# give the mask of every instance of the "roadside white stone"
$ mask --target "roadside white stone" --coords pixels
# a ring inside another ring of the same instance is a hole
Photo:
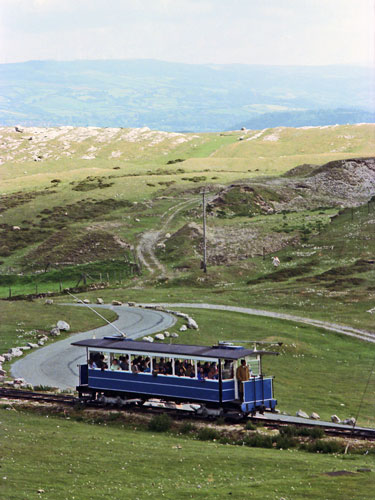
[[[14,231],[19,231],[20,229],[20,227],[18,226],[13,226],[12,229]]]
[[[346,425],[350,425],[354,426],[356,423],[356,419],[353,417],[346,419],[341,422]]]
[[[160,334],[156,334],[155,337],[156,340],[164,340],[165,338],[163,334],[161,332]]]
[[[136,303],[134,302],[130,302],[132,301],[128,302],[128,306],[131,307],[135,307],[136,305]]]
[[[307,413],[300,409],[296,412],[296,416],[300,418],[307,418],[308,420],[309,416],[307,414]]]
[[[0,371],[0,376],[6,376],[6,372],[1,366]]]
[[[14,386],[14,381],[12,380],[8,381],[5,381],[4,384],[10,386]]]
[[[175,314],[178,318],[179,317],[183,318],[187,320],[189,319],[189,316],[187,314],[179,312],[175,312]]]
[[[196,329],[196,330],[198,329],[198,325],[194,319],[189,317],[187,327],[191,329]]]
[[[170,337],[170,332],[166,331],[164,333],[165,338],[166,337]]]
[[[70,329],[70,325],[66,322],[62,320],[59,320],[56,325],[56,327],[60,330],[65,331],[69,331]]]
[[[32,349],[31,348],[31,347],[27,345],[28,346],[21,346],[20,349],[22,352],[25,351]]]
[[[182,332],[182,331],[186,331],[187,330],[187,326],[186,325],[182,325],[179,330]]]
[[[22,350],[18,347],[14,348],[10,348],[8,352],[12,357],[17,357],[22,356]]]
[[[45,301],[45,305],[52,305],[53,303],[53,299],[46,299]]]
[[[50,334],[52,336],[59,336],[60,334],[60,329],[57,327],[55,327],[51,329]]]
[[[171,233],[166,233],[165,236],[165,238],[169,239],[171,237]]]
[[[38,348],[39,346],[38,344],[29,342],[29,343],[26,344],[31,348]]]
[[[5,360],[4,356],[2,355],[0,355],[0,364],[2,364]]]
[[[26,381],[22,378],[17,378],[15,379],[14,380],[14,384],[24,384],[25,382]]]
[[[14,356],[10,353],[5,353],[3,354],[4,360],[4,361],[8,361],[7,362],[11,361],[11,360],[13,357]]]
[[[170,336],[173,338],[178,338],[179,337],[178,333],[173,332]]]
[[[39,339],[38,342],[38,346],[43,346],[45,344],[45,340],[41,339]]]
[[[84,299],[83,302],[83,303],[87,304],[90,304],[92,302],[88,299]]]
[[[119,306],[123,305],[122,304],[122,302],[117,300],[112,300],[112,305]]]
[[[331,417],[331,421],[334,423],[341,423],[341,422],[340,418],[336,415],[332,415]]]
[[[153,342],[153,338],[150,336],[146,336],[141,340],[148,342]]]
[[[320,418],[319,414],[315,413],[317,412],[312,412],[311,416],[310,414],[310,419],[316,420],[320,420]]]
[[[96,301],[96,303],[102,305],[100,304],[104,304],[104,300],[101,298],[97,298]]]

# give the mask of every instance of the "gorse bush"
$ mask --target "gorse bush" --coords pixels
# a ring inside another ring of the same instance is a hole
[[[210,440],[219,439],[221,436],[219,432],[215,429],[209,427],[205,427],[198,430],[197,437],[198,439],[203,441]]]
[[[264,448],[272,448],[272,438],[269,436],[259,434],[255,434],[251,436],[246,436],[243,441],[243,442],[246,446]]]
[[[169,430],[171,426],[172,421],[169,415],[163,413],[163,414],[153,416],[148,425],[148,429],[151,431],[160,432],[165,432]]]
[[[180,433],[184,434],[188,434],[191,432],[195,431],[196,429],[195,425],[190,422],[184,422],[179,429]]]
[[[340,443],[336,441],[331,441],[317,440],[311,443],[301,445],[301,449],[305,450],[309,452],[318,453],[342,453],[344,450],[344,446]]]

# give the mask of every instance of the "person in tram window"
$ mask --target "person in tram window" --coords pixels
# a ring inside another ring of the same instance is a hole
[[[243,393],[243,383],[249,380],[250,376],[250,372],[249,368],[246,363],[245,359],[242,359],[240,365],[237,369],[236,374],[237,379],[239,383],[239,394],[242,399]]]
[[[151,370],[150,365],[150,361],[151,363],[150,357],[146,357],[144,361],[144,367],[143,372],[146,373],[150,373]]]
[[[95,359],[90,358],[88,362],[88,365],[89,369],[96,369],[98,368],[94,360]]]
[[[198,380],[204,381],[206,378],[203,367],[198,367]]]
[[[118,361],[116,358],[114,358],[111,365],[111,370],[116,371],[120,370],[121,369]]]
[[[128,371],[129,369],[129,356],[127,355],[120,357],[120,368],[123,370]]]

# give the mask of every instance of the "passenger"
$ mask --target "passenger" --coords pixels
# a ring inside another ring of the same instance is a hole
[[[102,371],[107,370],[108,370],[108,365],[107,363],[103,361],[101,368]]]
[[[205,362],[203,368],[203,372],[204,370],[205,377],[207,377],[210,370],[210,366],[209,362]]]
[[[204,371],[203,367],[199,367],[198,370],[198,380],[204,381],[206,377]]]
[[[95,359],[90,358],[88,362],[88,365],[89,369],[96,369],[98,368],[94,360]]]
[[[171,360],[165,363],[165,374],[168,375],[172,375],[173,373],[172,364]]]
[[[243,392],[243,383],[249,380],[250,376],[250,372],[249,368],[246,363],[245,359],[241,359],[241,365],[237,368],[236,375],[237,379],[239,382],[239,394],[242,400]]]
[[[193,365],[190,363],[188,363],[185,372],[185,376],[193,378],[195,376],[194,369]]]
[[[116,371],[120,370],[121,369],[118,361],[116,358],[114,358],[111,365],[111,370]]]
[[[128,371],[129,369],[129,356],[127,355],[120,357],[120,366],[122,370]]]
[[[131,369],[132,373],[137,374],[139,373],[139,367],[137,363],[137,359],[134,359],[132,363]]]
[[[166,374],[166,370],[165,361],[164,357],[161,357],[159,361],[159,373],[162,374]]]
[[[185,375],[185,371],[183,365],[179,365],[178,372],[177,370],[176,375],[180,377],[184,377]]]
[[[98,368],[103,369],[103,364],[105,364],[105,358],[103,354],[99,354],[99,355],[96,359],[96,361],[95,361]]]
[[[149,357],[148,356],[145,360],[144,367],[144,373],[150,373],[151,369],[151,364],[150,366],[151,361]]]

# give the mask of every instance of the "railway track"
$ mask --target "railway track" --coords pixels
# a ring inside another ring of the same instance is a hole
[[[302,422],[297,419],[292,417],[282,420],[280,418],[267,413],[266,415],[257,415],[249,418],[252,422],[264,425],[266,427],[277,429],[290,425],[301,427],[319,427],[323,429],[326,435],[351,438],[371,440],[375,440],[375,429],[337,424],[320,421]],[[78,405],[82,405],[82,401],[79,398],[72,395],[67,395],[6,388],[0,388],[0,399],[33,401],[43,403],[48,403],[72,406]],[[138,404],[141,400],[133,399],[131,404],[124,407],[118,407],[118,409],[122,409],[132,413],[153,414],[167,413],[172,417],[179,420],[188,419],[207,421],[207,417],[190,412],[184,411],[171,407],[156,405],[142,406],[142,404]],[[88,407],[95,407],[104,410],[114,409],[117,406],[113,405],[102,406],[99,401],[85,401],[83,404]]]

